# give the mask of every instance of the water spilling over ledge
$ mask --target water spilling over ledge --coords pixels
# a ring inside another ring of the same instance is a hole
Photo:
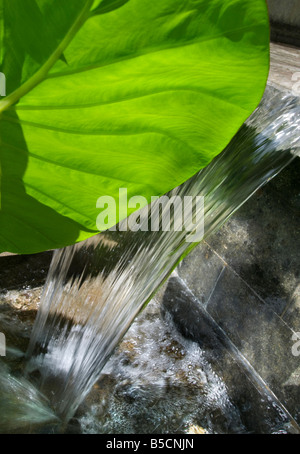
[[[27,374],[49,398],[54,411],[64,420],[70,419],[99,377],[103,368],[137,315],[183,256],[192,247],[186,240],[187,231],[153,232],[139,232],[123,231],[122,225],[119,232],[107,231],[87,241],[55,252],[34,327],[28,353]],[[259,188],[291,162],[299,152],[300,108],[298,99],[269,86],[260,106],[243,126],[227,148],[207,167],[181,186],[171,191],[170,195],[189,196],[201,195],[205,197],[205,238],[215,231]],[[148,216],[145,210],[140,211],[141,224],[148,222]]]

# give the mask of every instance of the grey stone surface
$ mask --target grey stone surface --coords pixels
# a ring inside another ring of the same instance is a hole
[[[299,82],[300,66],[300,49],[282,44],[271,43],[270,48],[270,69],[268,82],[285,91],[293,92],[295,95],[300,96]]]
[[[294,333],[300,331],[299,269],[300,247],[300,208],[299,204],[300,186],[300,160],[298,158],[280,174],[256,193],[221,229],[196,248],[191,255],[186,257],[177,271],[179,276],[194,295],[232,342],[266,384],[299,423],[300,415],[300,356],[293,355],[292,348],[295,342],[292,337]],[[198,322],[194,316],[192,325]],[[201,322],[199,328],[201,332]]]
[[[180,277],[185,280],[186,283],[192,292],[196,294],[198,299],[205,305],[209,299],[211,293],[223,270],[225,265],[220,260],[214,252],[204,242],[190,253],[187,260],[182,261],[177,268],[177,272]],[[205,282],[201,282],[203,278]]]
[[[292,164],[251,198],[218,232],[207,240],[209,245],[249,286],[264,302],[271,309],[279,315],[287,318],[289,313],[289,324],[293,330],[300,330],[300,322],[299,317],[291,318],[292,307],[297,308],[299,304],[299,285],[300,277],[299,262],[300,240],[300,209],[299,205],[300,183],[300,159],[297,158]]]
[[[288,25],[297,26],[300,28],[300,4],[299,0],[267,0],[268,10],[269,8],[269,14],[272,21]]]
[[[271,36],[272,40],[293,45],[300,46],[300,4],[299,0],[267,0],[271,25]]]
[[[161,310],[164,318],[172,325],[186,338],[201,345],[205,356],[217,374],[221,376],[225,383],[231,402],[238,410],[246,431],[252,433],[273,433],[277,430],[286,430],[290,432],[298,431],[297,425],[270,391],[268,387],[258,375],[247,363],[241,353],[237,351],[226,334],[204,308],[186,286],[175,277],[171,277],[158,297],[161,302]]]
[[[283,321],[258,298],[251,291],[236,275],[232,275],[230,270],[226,269],[217,285],[212,299],[208,307],[208,311],[219,325],[227,334],[241,353],[250,363],[263,380],[295,418],[300,418],[300,380],[287,388],[286,383],[290,382],[290,378],[297,370],[299,366],[299,358],[292,354],[293,339],[292,341],[293,332]]]

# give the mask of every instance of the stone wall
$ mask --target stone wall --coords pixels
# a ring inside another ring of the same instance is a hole
[[[287,25],[295,26],[300,28],[300,0],[267,0],[271,21]]]
[[[293,45],[300,47],[300,0],[267,0],[268,5],[271,24],[271,37],[273,41],[280,42]]]

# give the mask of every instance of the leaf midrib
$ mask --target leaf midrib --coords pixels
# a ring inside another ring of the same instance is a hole
[[[90,10],[93,4],[93,0],[86,0],[85,5],[82,10],[73,23],[69,29],[65,36],[51,55],[48,59],[34,75],[18,88],[0,102],[0,114],[8,108],[14,104],[19,101],[19,99],[25,95],[45,79],[51,69],[61,56],[82,26],[89,17],[90,15]]]

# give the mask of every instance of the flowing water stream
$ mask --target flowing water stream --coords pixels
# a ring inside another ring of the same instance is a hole
[[[64,421],[68,421],[91,390],[117,346],[141,310],[182,258],[195,244],[185,240],[201,222],[201,207],[191,202],[185,209],[191,214],[189,223],[181,232],[171,227],[170,231],[147,231],[149,220],[148,206],[139,211],[140,230],[136,231],[126,230],[126,221],[121,222],[116,231],[109,230],[79,244],[55,251],[32,334],[26,361],[26,376],[49,399],[51,408]],[[171,192],[169,196],[191,197],[204,196],[204,237],[208,236],[218,228],[259,188],[291,162],[300,150],[300,105],[297,98],[284,94],[272,86],[268,86],[260,106],[252,115],[224,151],[209,165],[185,183]],[[152,210],[159,221],[171,209],[168,203],[161,211]],[[173,227],[177,223],[173,213]],[[48,410],[42,409],[42,417]],[[23,382],[17,386],[25,386]]]

